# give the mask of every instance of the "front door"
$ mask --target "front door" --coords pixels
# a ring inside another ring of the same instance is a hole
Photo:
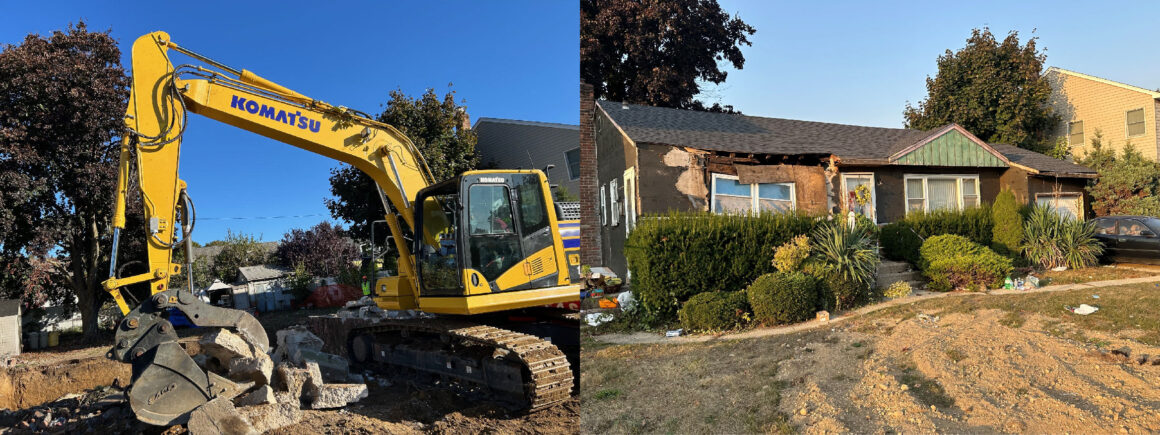
[[[877,223],[876,216],[876,206],[874,186],[874,175],[871,173],[844,173],[841,175],[842,187],[842,204],[844,209],[858,213]]]

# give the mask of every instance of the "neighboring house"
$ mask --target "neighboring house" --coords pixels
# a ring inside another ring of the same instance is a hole
[[[254,308],[261,312],[282,310],[290,308],[293,297],[291,291],[285,284],[285,280],[292,271],[278,266],[268,265],[253,266],[239,267],[237,279],[233,287],[233,299],[235,308],[242,309]]]
[[[21,351],[22,326],[21,315],[21,302],[18,298],[13,300],[0,300],[0,358],[10,356],[19,355]]]
[[[579,126],[573,125],[490,118],[485,117],[479,119],[473,128],[478,138],[476,149],[479,153],[481,167],[494,167],[498,169],[544,169],[548,164],[556,167],[547,173],[550,184],[564,187],[573,195],[578,195],[578,182],[580,177],[579,146]]]
[[[1155,161],[1160,161],[1160,137],[1156,134],[1160,126],[1160,91],[1147,89],[1055,67],[1050,67],[1045,74],[1052,87],[1051,105],[1062,119],[1057,136],[1065,139],[1074,155],[1083,156],[1090,148],[1096,130],[1102,133],[1102,146],[1120,151],[1127,143],[1131,144],[1146,157]]]
[[[993,201],[1003,186],[1012,189],[1021,203],[1053,203],[1062,214],[1085,216],[1084,186],[1097,174],[1088,168],[1011,146],[985,143],[955,123],[929,131],[870,127],[693,111],[599,101],[594,104],[591,120],[581,120],[593,129],[592,147],[597,158],[593,168],[597,199],[582,202],[593,204],[596,215],[584,214],[598,227],[599,239],[582,247],[582,256],[621,274],[627,273],[623,252],[625,240],[640,214],[673,211],[709,211],[721,213],[800,210],[812,213],[837,212],[845,205],[881,224],[896,221],[915,210],[961,209]],[[861,185],[868,203],[863,206],[852,200]]]

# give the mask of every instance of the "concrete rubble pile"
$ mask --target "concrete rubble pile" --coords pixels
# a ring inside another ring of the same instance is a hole
[[[148,430],[152,427],[135,419],[124,392],[118,385],[108,387],[99,387],[77,394],[69,394],[54,401],[26,409],[16,410],[0,409],[0,433],[22,434],[27,433],[141,433]]]
[[[416,310],[385,310],[379,307],[372,298],[367,295],[357,300],[350,301],[345,304],[343,309],[338,311],[336,315],[341,318],[352,318],[370,321],[374,321],[386,319],[399,320],[423,318],[430,318],[435,317],[431,314]]]
[[[368,396],[368,391],[365,383],[350,383],[349,364],[343,357],[322,352],[323,341],[303,327],[297,326],[278,331],[276,335],[276,344],[270,354],[260,352],[240,337],[227,330],[222,330],[202,336],[200,343],[204,357],[195,359],[202,368],[216,372],[248,387],[234,398],[219,397],[193,410],[186,426],[192,435],[224,433],[229,434],[261,433],[296,423],[302,418],[302,409],[323,409],[340,408]]]

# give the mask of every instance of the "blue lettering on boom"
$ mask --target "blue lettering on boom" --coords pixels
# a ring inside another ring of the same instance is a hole
[[[321,122],[307,117],[299,111],[291,113],[250,100],[233,95],[230,105],[231,108],[257,115],[304,130],[308,129],[312,132],[317,133],[321,131]]]

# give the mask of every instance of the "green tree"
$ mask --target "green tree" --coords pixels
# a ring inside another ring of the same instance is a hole
[[[273,263],[274,259],[269,250],[255,237],[242,233],[236,233],[228,230],[224,248],[214,258],[212,269],[212,276],[226,283],[233,283],[237,277],[238,268]]]
[[[18,45],[6,45],[0,53],[0,266],[5,294],[22,298],[30,309],[50,299],[70,303],[75,294],[86,337],[97,331],[97,311],[107,296],[100,283],[108,277],[111,232],[110,225],[124,115],[127,102],[129,81],[120,63],[121,53],[109,32],[90,32],[83,22],[47,36],[29,35]],[[130,222],[122,240],[120,258],[126,274],[145,272],[128,265],[141,256],[143,237],[134,237],[142,227],[139,204],[128,204]]]
[[[454,91],[450,91],[442,97],[438,96],[433,89],[428,89],[420,98],[411,98],[400,90],[390,91],[390,98],[383,112],[377,116],[377,120],[392,125],[406,135],[423,155],[438,182],[468,170],[474,169],[479,160],[475,150],[477,139],[475,132],[466,126],[468,120],[465,107],[454,100]],[[354,167],[344,164],[331,170],[330,184],[333,197],[325,200],[326,205],[334,218],[344,220],[350,224],[349,234],[358,239],[369,240],[371,231],[370,226],[373,221],[383,219],[385,212],[372,179]],[[387,227],[381,226],[375,229],[379,239],[375,244],[382,245],[387,239]]]
[[[992,232],[992,248],[998,253],[1010,257],[1017,257],[1020,251],[1023,238],[1023,222],[1014,193],[1009,189],[1004,188],[997,196],[991,208],[992,217],[994,224]]]
[[[1050,152],[1054,145],[1050,134],[1059,122],[1059,118],[1047,103],[1051,93],[1050,85],[1041,74],[1046,55],[1037,49],[1037,37],[1032,37],[1021,45],[1016,31],[1012,31],[1000,43],[988,29],[973,29],[965,47],[954,52],[948,50],[937,60],[938,72],[935,77],[926,79],[927,96],[916,108],[907,103],[904,113],[905,127],[926,130],[933,129],[951,123],[957,123],[984,141],[991,143],[1005,143],[1041,152]]]
[[[206,288],[210,286],[215,278],[209,257],[204,255],[195,258],[192,264],[192,270],[195,288]],[[190,272],[186,267],[185,262],[185,253],[183,247],[174,248],[174,253],[172,261],[182,265],[182,269],[179,274],[171,276],[169,287],[183,289],[187,287],[187,277]],[[195,241],[194,247],[200,247]]]
[[[581,23],[580,47],[581,55],[580,69],[582,82],[592,84],[596,98],[656,106],[688,109],[733,112],[732,106],[716,104],[709,108],[695,98],[701,91],[701,83],[723,84],[729,73],[722,69],[723,62],[740,70],[746,62],[740,47],[752,45],[748,39],[756,30],[736,16],[732,17],[714,0],[582,0],[580,5]]]
[[[571,192],[564,186],[560,185],[555,188],[554,193],[554,201],[561,202],[574,202],[579,201],[579,196]]]
[[[1095,182],[1086,188],[1092,198],[1092,209],[1097,216],[1115,215],[1160,215],[1160,164],[1147,159],[1129,143],[1124,146],[1121,154],[1117,156],[1115,150],[1102,147],[1102,132],[1097,130],[1091,141],[1091,148],[1079,163],[1096,170],[1101,175]]]

